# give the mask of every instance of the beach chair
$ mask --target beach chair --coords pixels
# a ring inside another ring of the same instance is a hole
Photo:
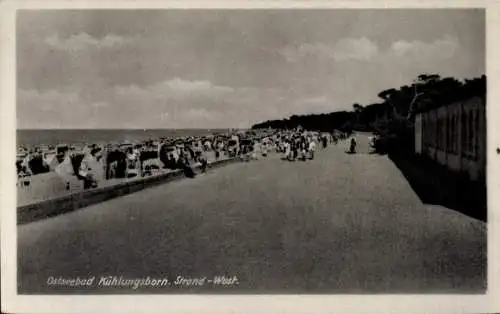
[[[23,173],[18,175],[17,186],[22,187],[20,188],[25,188],[29,186],[31,182],[29,178],[29,175]]]

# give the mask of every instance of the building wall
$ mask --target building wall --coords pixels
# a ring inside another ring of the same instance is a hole
[[[472,180],[484,180],[485,176],[486,152],[486,130],[485,107],[480,101],[471,101],[463,105],[462,111],[463,117],[463,131],[465,136],[462,137],[462,170],[468,173]]]
[[[461,149],[460,144],[460,118],[462,110],[461,107],[461,103],[455,103],[453,105],[441,108],[443,112],[442,114],[442,118],[445,124],[445,129],[442,131],[445,143],[443,150],[446,154],[446,161],[445,165],[447,165],[449,169],[456,171],[461,171],[461,160],[460,153]]]
[[[486,129],[485,104],[481,98],[473,98],[460,102],[458,102],[421,113],[417,115],[416,120],[420,126],[415,128],[415,139],[420,138],[420,143],[416,144],[416,153],[424,155],[447,167],[451,170],[467,174],[471,180],[485,180],[486,150]]]

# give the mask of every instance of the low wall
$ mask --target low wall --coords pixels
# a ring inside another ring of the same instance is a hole
[[[135,179],[115,185],[88,190],[31,204],[21,206],[17,207],[17,224],[19,225],[63,214],[94,204],[139,191],[143,189],[185,177],[182,170],[177,170],[158,175]],[[217,168],[229,164],[241,161],[241,158],[230,158],[209,163],[209,168]],[[199,166],[195,168],[199,169]]]

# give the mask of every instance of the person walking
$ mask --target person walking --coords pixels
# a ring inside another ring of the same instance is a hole
[[[316,144],[314,140],[310,140],[308,149],[309,151],[309,157],[312,161],[314,159],[316,147]]]
[[[206,154],[206,153],[201,155],[199,161],[201,165],[200,168],[202,173],[205,173],[207,169],[208,165],[208,160]]]
[[[267,156],[268,152],[268,144],[266,140],[267,139],[264,139],[261,144],[260,147],[262,156],[265,157]]]
[[[306,137],[305,136],[302,138],[301,147],[301,152],[303,161],[305,161],[307,160],[308,146],[308,141]]]
[[[356,149],[357,143],[356,139],[353,137],[352,136],[350,143],[350,147],[349,152],[353,154],[356,153]]]
[[[291,138],[290,141],[290,161],[294,161],[296,157],[297,153],[296,140],[295,138]]]

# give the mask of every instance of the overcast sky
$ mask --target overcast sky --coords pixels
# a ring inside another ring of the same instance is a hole
[[[18,13],[17,29],[18,69],[17,118],[18,128],[201,128],[248,127],[263,120],[288,117],[293,114],[319,113],[350,109],[355,102],[365,105],[378,101],[377,94],[381,90],[410,83],[420,73],[433,73],[460,78],[471,78],[485,74],[485,16],[483,10],[265,10],[211,10],[205,11],[183,10],[156,11],[36,11]]]

